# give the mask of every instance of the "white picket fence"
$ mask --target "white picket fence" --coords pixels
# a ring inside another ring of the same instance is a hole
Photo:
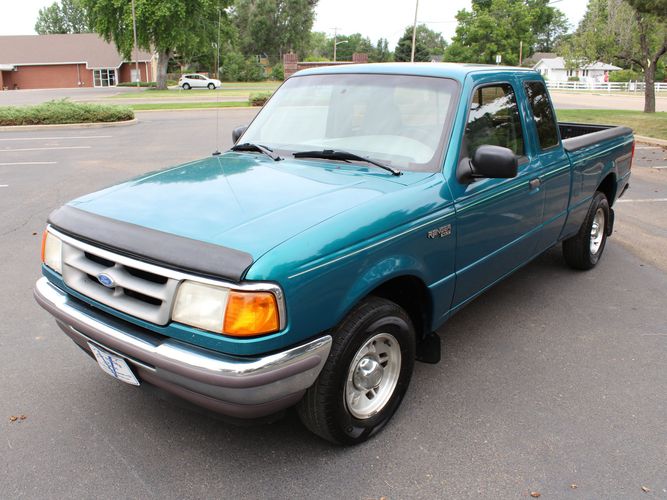
[[[645,88],[645,83],[641,81],[617,82],[575,82],[551,81],[547,80],[547,87],[552,90],[575,90],[615,92],[632,92],[643,93]],[[654,83],[656,92],[667,92],[667,82]]]

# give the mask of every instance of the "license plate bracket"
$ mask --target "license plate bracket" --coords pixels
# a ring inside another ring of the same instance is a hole
[[[101,348],[94,344],[89,342],[88,344],[100,367],[104,372],[121,381],[132,385],[139,386],[140,384],[126,360]]]

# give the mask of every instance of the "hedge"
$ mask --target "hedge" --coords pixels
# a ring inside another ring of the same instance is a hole
[[[128,121],[134,118],[134,113],[129,107],[114,105],[80,103],[64,100],[55,100],[32,106],[12,106],[0,107],[0,126],[20,125],[61,124]]]

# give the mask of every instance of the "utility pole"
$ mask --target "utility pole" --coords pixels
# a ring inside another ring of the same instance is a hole
[[[418,8],[419,0],[416,0],[415,9],[415,13],[413,27],[412,41],[411,58],[411,62],[414,62],[415,52],[416,34],[417,22]]]
[[[333,62],[336,62],[337,54],[337,27],[335,27],[334,29],[333,27],[334,33],[334,45],[333,58]]]
[[[136,23],[135,4],[135,0],[131,0],[132,9],[133,27],[133,31],[135,59],[135,67],[137,76],[137,80],[136,84],[139,89],[140,86],[141,78],[138,61],[138,53],[137,36]]]
[[[221,18],[221,10],[222,9],[218,8],[219,13],[218,20],[218,31],[217,35],[216,54],[216,79],[220,79],[219,69],[220,63],[219,65],[220,49],[220,40]]]

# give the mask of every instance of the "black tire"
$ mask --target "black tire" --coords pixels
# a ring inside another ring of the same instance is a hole
[[[216,88],[214,83],[209,83],[207,86],[209,90],[214,90]]]
[[[332,334],[333,342],[327,362],[314,385],[309,389],[297,408],[301,420],[310,431],[327,440],[338,444],[353,445],[365,441],[382,429],[391,418],[399,406],[408,387],[414,366],[415,354],[415,333],[411,320],[402,308],[392,302],[382,298],[370,297],[353,309]],[[361,419],[354,416],[350,411],[345,395],[345,389],[351,364],[364,345],[378,334],[390,334],[397,342],[400,349],[400,365],[396,384],[385,403],[371,416]]]
[[[605,195],[600,192],[596,192],[594,196],[585,219],[580,228],[579,232],[575,236],[563,241],[563,255],[566,262],[571,268],[579,270],[588,270],[594,267],[599,261],[605,248],[610,220],[610,209],[608,201]],[[594,252],[592,249],[591,241],[593,237],[592,233],[596,215],[600,211],[604,216],[602,227],[598,230],[602,230],[601,241]]]
[[[190,90],[191,87],[190,84],[186,83],[185,82],[182,86],[183,90]]]

